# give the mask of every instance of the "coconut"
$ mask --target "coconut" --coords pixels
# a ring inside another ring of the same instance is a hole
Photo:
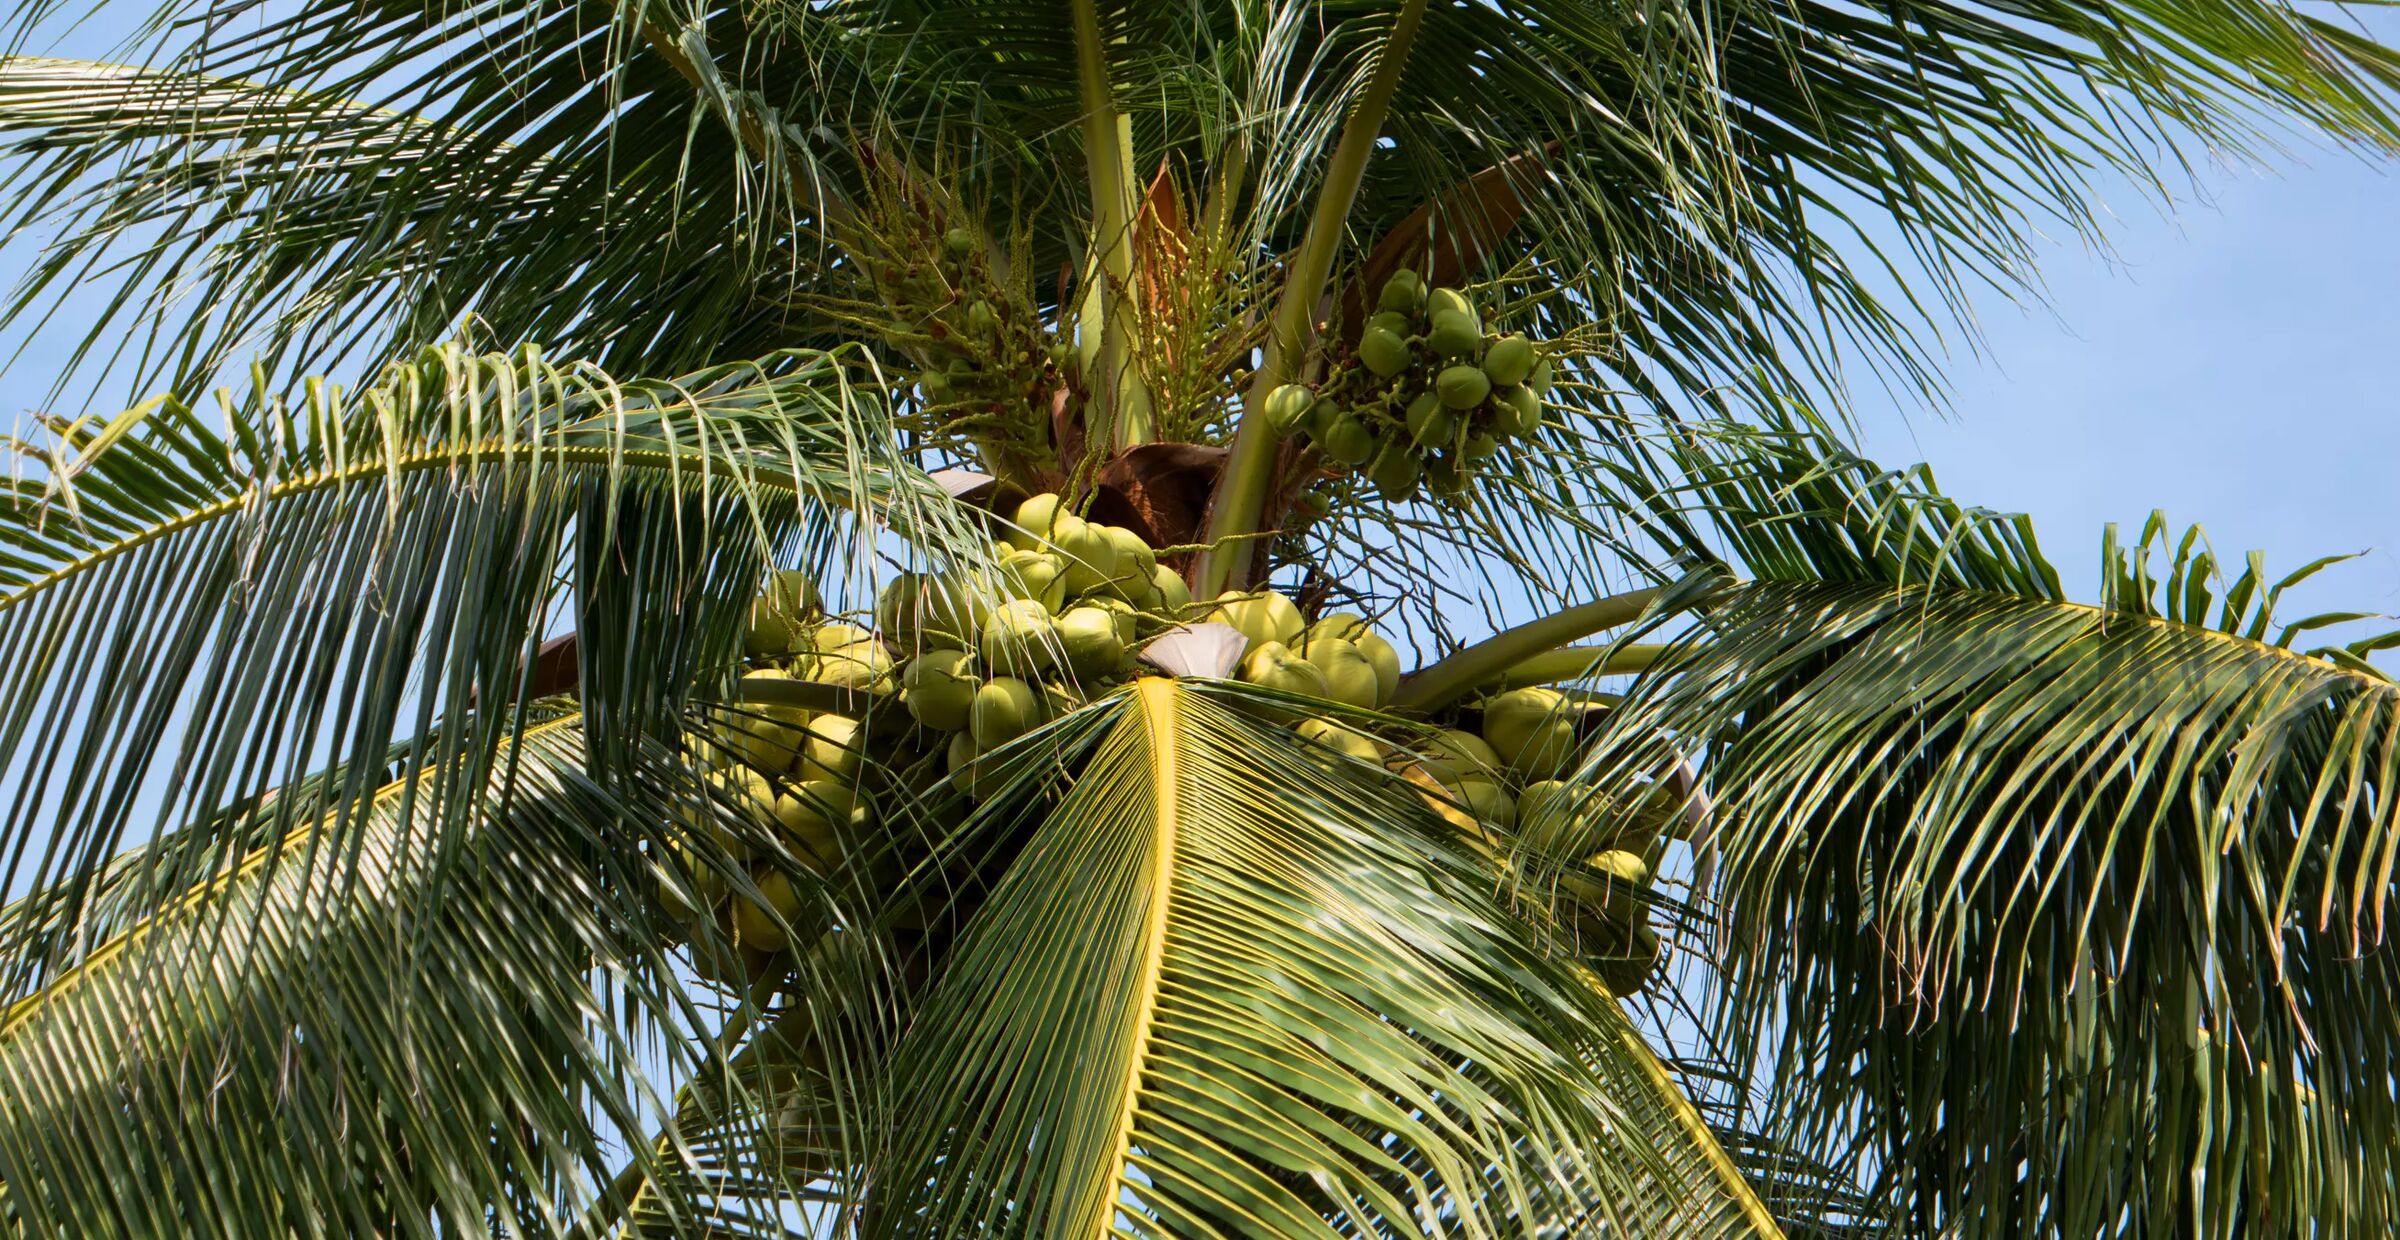
[[[745,652],[753,656],[772,656],[786,654],[801,645],[806,631],[806,621],[822,611],[821,599],[812,578],[801,570],[783,570],[772,575],[751,607],[749,628],[745,635]]]
[[[1481,346],[1480,329],[1471,315],[1451,312],[1438,312],[1431,318],[1431,326],[1426,338],[1428,346],[1441,357],[1454,360],[1472,357]]]
[[[1663,956],[1663,945],[1655,930],[1646,923],[1633,926],[1629,934],[1606,951],[1590,958],[1593,971],[1612,996],[1624,996],[1640,991],[1657,968]]]
[[[1040,698],[1033,685],[1022,679],[1004,676],[989,679],[978,689],[970,710],[969,731],[979,752],[994,749],[1022,735],[1038,724],[1041,710]]]
[[[1406,410],[1406,421],[1412,438],[1418,446],[1429,449],[1446,445],[1455,435],[1459,425],[1458,416],[1449,410],[1434,392],[1424,392],[1413,399]]]
[[[1268,688],[1318,698],[1328,697],[1329,686],[1324,672],[1315,665],[1295,654],[1281,641],[1269,641],[1252,648],[1239,669],[1242,680]]]
[[[864,749],[864,738],[860,721],[852,717],[835,714],[824,714],[816,717],[808,727],[799,775],[802,780],[826,780],[846,784],[856,782]]]
[[[1429,316],[1450,313],[1462,315],[1475,322],[1480,334],[1480,323],[1474,303],[1460,290],[1453,288],[1433,288],[1427,294],[1426,311]]]
[[[791,652],[800,635],[800,627],[795,620],[774,610],[765,598],[753,601],[744,641],[744,652],[751,656],[780,656]]]
[[[1126,639],[1121,635],[1116,617],[1101,606],[1084,605],[1071,608],[1059,617],[1057,627],[1066,666],[1079,681],[1091,683],[1116,672],[1124,660]]]
[[[1189,587],[1180,574],[1163,564],[1153,568],[1152,581],[1160,596],[1159,610],[1171,614],[1178,614],[1192,602]]]
[[[1589,814],[1582,810],[1586,795],[1585,789],[1554,779],[1544,779],[1528,783],[1522,788],[1518,800],[1518,821],[1522,838],[1537,852],[1555,855],[1588,848],[1595,832]]]
[[[1380,311],[1413,313],[1424,303],[1426,295],[1424,282],[1416,272],[1405,268],[1396,271],[1385,281],[1378,293],[1377,306]]]
[[[843,644],[822,650],[818,655],[808,678],[815,682],[872,694],[887,694],[893,690],[894,662],[889,651],[881,641],[871,636],[860,636]],[[827,627],[848,629],[857,630],[845,625]]]
[[[1450,366],[1439,373],[1435,382],[1435,388],[1443,405],[1455,410],[1470,409],[1482,403],[1490,394],[1491,382],[1483,370],[1475,365],[1462,364]]]
[[[773,811],[774,819],[788,846],[813,867],[823,872],[839,857],[840,842],[832,815],[841,805],[841,800],[821,794],[820,790],[834,786],[801,784],[775,800]]]
[[[1367,473],[1385,499],[1396,502],[1403,502],[1412,497],[1422,476],[1423,465],[1414,448],[1404,444],[1392,443],[1383,446],[1368,465]]]
[[[999,592],[1011,598],[1032,600],[1053,611],[1062,605],[1069,591],[1068,571],[1060,555],[1045,551],[1011,551],[1001,558],[999,565]]]
[[[1469,477],[1459,461],[1446,451],[1427,455],[1422,464],[1424,485],[1443,498],[1455,497],[1463,493]]]
[[[1566,708],[1565,696],[1553,689],[1538,686],[1509,691],[1493,698],[1484,705],[1483,737],[1503,760],[1523,778],[1537,780],[1555,777],[1574,754],[1576,741],[1576,716]]]
[[[1350,727],[1329,719],[1313,718],[1298,723],[1295,731],[1304,739],[1358,761],[1378,765],[1382,763],[1384,747],[1372,738]]]
[[[1413,334],[1416,326],[1410,314],[1397,311],[1382,311],[1371,316],[1367,321],[1367,328],[1385,330],[1403,338]]]
[[[728,720],[725,732],[728,745],[739,762],[758,773],[777,774],[789,769],[797,758],[804,743],[804,736],[799,730],[758,715],[742,715]]]
[[[1341,639],[1326,638],[1307,642],[1304,657],[1323,673],[1328,686],[1326,696],[1331,700],[1358,707],[1371,709],[1382,705],[1379,697],[1380,683],[1373,666],[1355,644]]]
[[[985,667],[1013,676],[1032,677],[1053,667],[1057,656],[1058,636],[1050,610],[1038,601],[1015,598],[994,610],[984,628],[978,643]]]
[[[1540,395],[1531,385],[1519,385],[1504,390],[1496,404],[1493,428],[1497,433],[1510,438],[1526,438],[1539,431],[1543,418],[1543,403]]]
[[[1555,380],[1552,362],[1548,357],[1541,357],[1536,362],[1532,370],[1525,381],[1525,385],[1530,387],[1539,395],[1546,395]]]
[[[908,663],[904,676],[906,709],[918,722],[937,731],[954,732],[966,726],[968,713],[981,682],[973,657],[959,650],[930,650]]]
[[[1140,616],[1134,606],[1118,598],[1105,596],[1092,599],[1081,605],[1106,612],[1114,622],[1118,640],[1122,646],[1131,647],[1137,636]]]
[[[757,894],[738,901],[732,913],[736,937],[743,945],[767,951],[782,951],[790,946],[785,930],[800,921],[804,905],[801,894],[783,872],[770,870],[756,879]]]
[[[1503,787],[1491,780],[1470,778],[1462,781],[1457,785],[1458,799],[1467,805],[1479,820],[1503,830],[1513,827],[1517,813],[1516,802]]]
[[[1084,524],[1083,520],[1065,508],[1061,497],[1052,493],[1044,493],[1029,498],[1019,505],[1012,517],[1013,528],[1008,529],[1001,535],[1008,545],[1019,550],[1037,550],[1045,544],[1058,543]]]
[[[1477,462],[1489,459],[1499,451],[1499,441],[1493,436],[1479,431],[1467,436],[1461,449],[1461,454],[1466,461]]]
[[[1332,418],[1317,439],[1318,445],[1327,457],[1346,465],[1355,466],[1363,464],[1373,456],[1377,446],[1375,434],[1363,421],[1353,414],[1345,411]]]
[[[1482,366],[1494,384],[1511,385],[1522,383],[1530,374],[1536,360],[1536,352],[1531,342],[1522,334],[1510,334],[1499,338],[1489,346],[1482,360]]]
[[[1228,625],[1245,635],[1248,650],[1255,650],[1263,644],[1274,643],[1289,646],[1298,642],[1305,630],[1305,624],[1297,607],[1289,598],[1274,590],[1228,591],[1220,595],[1209,619]]]
[[[1446,729],[1419,746],[1421,765],[1440,782],[1449,787],[1471,779],[1496,780],[1506,766],[1501,756],[1480,737],[1455,729]]]
[[[1308,387],[1298,384],[1285,384],[1278,387],[1267,397],[1263,409],[1268,425],[1280,435],[1288,436],[1303,428],[1316,396]]]
[[[1412,353],[1402,335],[1382,327],[1369,327],[1361,335],[1358,346],[1358,357],[1368,371],[1380,378],[1390,378],[1406,370],[1413,360]]]
[[[1400,664],[1396,649],[1374,631],[1364,618],[1348,613],[1336,613],[1322,618],[1309,628],[1306,639],[1312,642],[1322,637],[1348,641],[1357,647],[1375,669],[1379,684],[1378,701],[1388,702],[1396,690],[1400,672]]]
[[[1080,597],[1106,585],[1118,577],[1120,566],[1117,550],[1100,525],[1082,523],[1061,533],[1058,539],[1059,554],[1065,566],[1062,579],[1066,597]],[[1051,604],[1056,611],[1058,604]]]
[[[1125,575],[1147,579],[1157,566],[1155,553],[1139,533],[1127,527],[1106,525],[1100,527],[1126,571]]]

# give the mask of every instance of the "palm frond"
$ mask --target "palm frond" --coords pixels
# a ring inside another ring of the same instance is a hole
[[[1585,765],[1602,789],[1624,789],[1674,755],[1703,753],[1721,875],[1724,1030],[1768,1065],[1759,1128],[1822,1163],[1874,1167],[1868,1195],[1905,1231],[2085,1234],[2122,1225],[2220,1235],[2233,1228],[2381,1235],[2400,1217],[2400,1166],[2386,1137],[2400,1117],[2387,1084],[2400,1039],[2387,1015],[2400,991],[2400,956],[2382,946],[2400,824],[2390,797],[2400,739],[2400,691],[2353,650],[2307,653],[2288,644],[2317,626],[2304,620],[2267,639],[2276,593],[2260,566],[2227,583],[2188,539],[2163,572],[2148,565],[2155,536],[2117,558],[2109,607],[2069,603],[2022,523],[1944,501],[1921,473],[1889,474],[1801,435],[1778,457],[1752,441],[1745,461],[1684,450],[1693,489],[1658,506],[1704,514],[1762,580],[1722,590],[1673,656],[1636,683]]]
[[[1106,729],[971,926],[894,1056],[891,1147],[870,1172],[886,1194],[870,1219],[872,1234],[959,1235],[1001,1224],[1042,1234],[1321,1235],[1519,1234],[1555,1228],[1724,1235],[1771,1229],[1606,996],[1567,966],[1530,952],[1474,860],[1438,838],[1439,828],[1414,799],[1315,763],[1264,726],[1185,683],[1152,678],[1104,705]]]

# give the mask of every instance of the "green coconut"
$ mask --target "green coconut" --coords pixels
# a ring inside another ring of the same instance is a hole
[[[1247,650],[1254,651],[1261,646],[1272,643],[1288,647],[1298,641],[1306,629],[1303,617],[1291,599],[1279,592],[1270,589],[1253,591],[1227,591],[1219,596],[1209,619],[1232,626],[1247,639]]]
[[[1127,527],[1108,525],[1101,527],[1120,562],[1133,574],[1143,578],[1148,578],[1157,564],[1155,552],[1139,533]]]
[[[1181,576],[1168,566],[1162,564],[1153,568],[1152,579],[1160,597],[1158,609],[1169,614],[1178,614],[1192,602],[1188,585]]]
[[[1491,381],[1482,369],[1473,365],[1460,364],[1446,368],[1436,377],[1435,388],[1443,405],[1455,410],[1470,409],[1482,403],[1491,393]]]
[[[1400,662],[1395,648],[1375,631],[1363,617],[1348,613],[1335,613],[1321,618],[1309,628],[1305,640],[1311,642],[1323,637],[1348,641],[1358,648],[1374,668],[1379,681],[1378,700],[1388,702],[1396,690],[1400,672]]]
[[[1546,356],[1538,359],[1525,381],[1525,385],[1531,387],[1539,395],[1546,395],[1554,382],[1554,369],[1551,360]]]
[[[1539,686],[1508,691],[1485,703],[1482,735],[1501,758],[1523,778],[1531,780],[1555,778],[1574,754],[1576,742],[1576,715],[1568,709],[1563,693]]]
[[[862,723],[854,717],[830,713],[819,715],[808,725],[799,773],[801,780],[824,780],[846,784],[856,782],[864,752],[864,739]]]
[[[1055,667],[1059,639],[1051,610],[1037,600],[1013,599],[992,611],[979,639],[979,648],[985,667],[1007,675],[1029,678]]]
[[[1447,444],[1457,434],[1459,417],[1445,406],[1442,400],[1434,392],[1424,392],[1413,399],[1407,409],[1406,420],[1412,438],[1419,447],[1431,449]]]
[[[1135,643],[1139,628],[1139,614],[1134,606],[1116,597],[1097,597],[1081,605],[1106,612],[1115,623],[1116,632],[1120,645],[1129,648]]]
[[[783,570],[773,574],[753,604],[749,630],[745,635],[745,651],[754,656],[785,654],[797,648],[806,634],[806,622],[822,612],[822,601],[813,578],[802,570]]]
[[[1493,426],[1496,432],[1510,438],[1526,438],[1538,431],[1543,421],[1543,399],[1531,385],[1522,384],[1503,390],[1497,403]]]
[[[1384,283],[1378,293],[1377,305],[1378,311],[1408,313],[1413,314],[1426,300],[1426,289],[1422,279],[1415,271],[1403,268],[1394,272]]]
[[[1461,454],[1466,461],[1477,462],[1489,459],[1498,453],[1500,445],[1498,440],[1492,435],[1481,432],[1474,432],[1467,436],[1461,449]]]
[[[1012,516],[1012,527],[1003,531],[1002,538],[1010,546],[1020,550],[1035,550],[1046,544],[1056,543],[1085,522],[1065,507],[1061,497],[1051,492],[1029,497],[1019,505]]]
[[[905,704],[911,716],[924,726],[943,732],[955,732],[967,725],[968,713],[981,682],[973,657],[961,650],[930,650],[911,660],[904,672]]]
[[[804,736],[799,730],[758,715],[746,715],[729,720],[725,735],[735,757],[747,768],[769,774],[778,774],[789,769],[797,759],[804,743]]]
[[[1344,704],[1369,709],[1381,706],[1380,682],[1373,666],[1355,644],[1345,640],[1329,638],[1307,642],[1303,657],[1323,672],[1327,685],[1327,698]]]
[[[878,639],[869,634],[820,651],[808,676],[812,681],[854,691],[882,695],[893,691],[894,661],[888,648]],[[852,626],[827,626],[847,628]]]
[[[1470,778],[1461,781],[1457,787],[1459,800],[1468,806],[1478,820],[1505,830],[1513,828],[1517,813],[1516,802],[1502,786],[1493,780]]]
[[[1521,383],[1529,376],[1537,359],[1536,351],[1531,341],[1521,334],[1509,334],[1496,339],[1487,349],[1481,364],[1493,383],[1501,385],[1513,385]]]
[[[1397,311],[1384,311],[1372,315],[1367,322],[1367,327],[1385,330],[1404,338],[1414,333],[1415,324],[1410,314]]]
[[[962,226],[949,228],[944,234],[943,245],[946,255],[953,260],[963,259],[973,254],[980,244],[973,229]]]
[[[1406,370],[1413,360],[1413,356],[1405,340],[1400,334],[1382,327],[1370,327],[1362,333],[1357,350],[1360,361],[1368,371],[1381,378],[1390,378]]]
[[[1081,523],[1059,535],[1058,548],[1065,567],[1062,579],[1067,597],[1079,597],[1104,587],[1116,578],[1120,570],[1118,552],[1101,525]]]
[[[1460,290],[1453,288],[1434,288],[1427,293],[1426,311],[1429,316],[1447,313],[1463,315],[1476,324],[1476,330],[1480,335],[1480,320],[1473,302]]]
[[[1471,315],[1448,312],[1436,312],[1431,321],[1431,326],[1426,338],[1428,346],[1445,359],[1459,359],[1471,357],[1482,347],[1480,329]]]
[[[1381,448],[1368,466],[1367,473],[1383,497],[1394,502],[1402,502],[1412,497],[1422,477],[1423,465],[1415,449],[1408,445],[1393,443]]]
[[[1329,687],[1324,671],[1294,653],[1282,641],[1268,641],[1253,648],[1243,661],[1240,671],[1242,680],[1268,688],[1319,698],[1328,697]]]
[[[1362,465],[1372,457],[1377,447],[1376,436],[1366,423],[1352,413],[1343,412],[1331,420],[1317,438],[1319,448],[1331,459],[1349,466]]]
[[[1298,724],[1295,730],[1302,738],[1358,761],[1380,766],[1383,759],[1383,747],[1371,737],[1334,720],[1313,717]]]
[[[1049,551],[1022,551],[1011,549],[999,561],[999,593],[1014,599],[1033,600],[1052,611],[1062,605],[1070,590],[1066,564],[1060,554]]]
[[[969,732],[978,751],[989,751],[1017,738],[1038,725],[1041,717],[1041,698],[1034,686],[1021,678],[1003,676],[989,679],[978,689],[970,710]]]
[[[1115,616],[1100,606],[1084,605],[1069,609],[1058,618],[1057,628],[1067,667],[1080,682],[1092,683],[1119,670],[1125,654],[1125,640]]]
[[[809,785],[804,783],[776,798],[772,814],[780,832],[791,849],[818,870],[829,869],[840,852],[839,837],[834,815],[838,809],[846,820],[847,810],[842,799],[824,794],[832,785]]]
[[[1435,778],[1446,786],[1453,786],[1470,779],[1496,780],[1507,765],[1502,756],[1479,736],[1456,729],[1445,729],[1417,747],[1421,755],[1420,764]]]

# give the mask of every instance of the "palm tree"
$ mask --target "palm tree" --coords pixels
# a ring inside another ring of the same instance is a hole
[[[2154,524],[2118,546],[2093,604],[2072,601],[2027,527],[1846,449],[1848,379],[1938,402],[1937,358],[1977,282],[2028,292],[2037,227],[2095,237],[2096,183],[2295,140],[2400,148],[2400,57],[2339,23],[2265,0],[1839,4],[853,2],[720,6],[204,0],[161,7],[115,63],[0,60],[15,235],[46,238],[9,314],[30,328],[78,286],[112,297],[61,367],[81,391],[154,393],[113,416],[44,416],[23,433],[0,561],[0,1220],[33,1235],[1543,1236],[1754,1233],[2388,1235],[2400,1228],[2400,956],[2379,947],[2400,839],[2400,691],[2366,659],[2382,640],[2306,648],[2335,617],[2279,617],[2285,577]],[[19,46],[59,18],[21,7]]]

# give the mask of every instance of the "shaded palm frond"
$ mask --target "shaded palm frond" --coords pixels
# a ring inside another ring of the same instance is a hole
[[[2381,946],[2400,822],[2392,807],[2400,692],[2353,650],[2307,653],[2289,647],[2313,620],[2264,640],[2278,587],[2255,565],[2216,601],[2193,541],[2160,573],[2147,567],[2153,537],[2116,561],[2110,608],[2068,603],[2022,523],[1944,501],[1921,474],[1887,474],[1802,436],[1718,457],[1686,445],[1692,490],[1658,506],[1701,516],[1763,580],[1722,589],[1674,656],[1637,683],[1585,764],[1602,788],[1623,788],[1673,754],[1703,754],[1721,876],[1724,1029],[1768,1066],[1757,1129],[1828,1165],[1873,1167],[1868,1196],[1905,1230],[1984,1235],[2107,1230],[2128,1217],[2152,1229],[2383,1234],[2400,1214],[2400,1170],[2386,1136],[2400,1117],[2388,1086],[2400,1040],[2387,1015],[2400,991],[2400,956]]]
[[[894,1053],[891,1147],[871,1171],[885,1195],[868,1218],[874,1234],[957,1236],[998,1224],[1043,1234],[1306,1235],[1491,1235],[1606,1226],[1613,1233],[1747,1234],[1764,1220],[1617,1010],[1572,967],[1538,956],[1491,897],[1481,863],[1450,846],[1413,796],[1317,765],[1268,728],[1184,683],[1152,678],[1101,707],[1106,725],[1066,796],[1044,814]]]

